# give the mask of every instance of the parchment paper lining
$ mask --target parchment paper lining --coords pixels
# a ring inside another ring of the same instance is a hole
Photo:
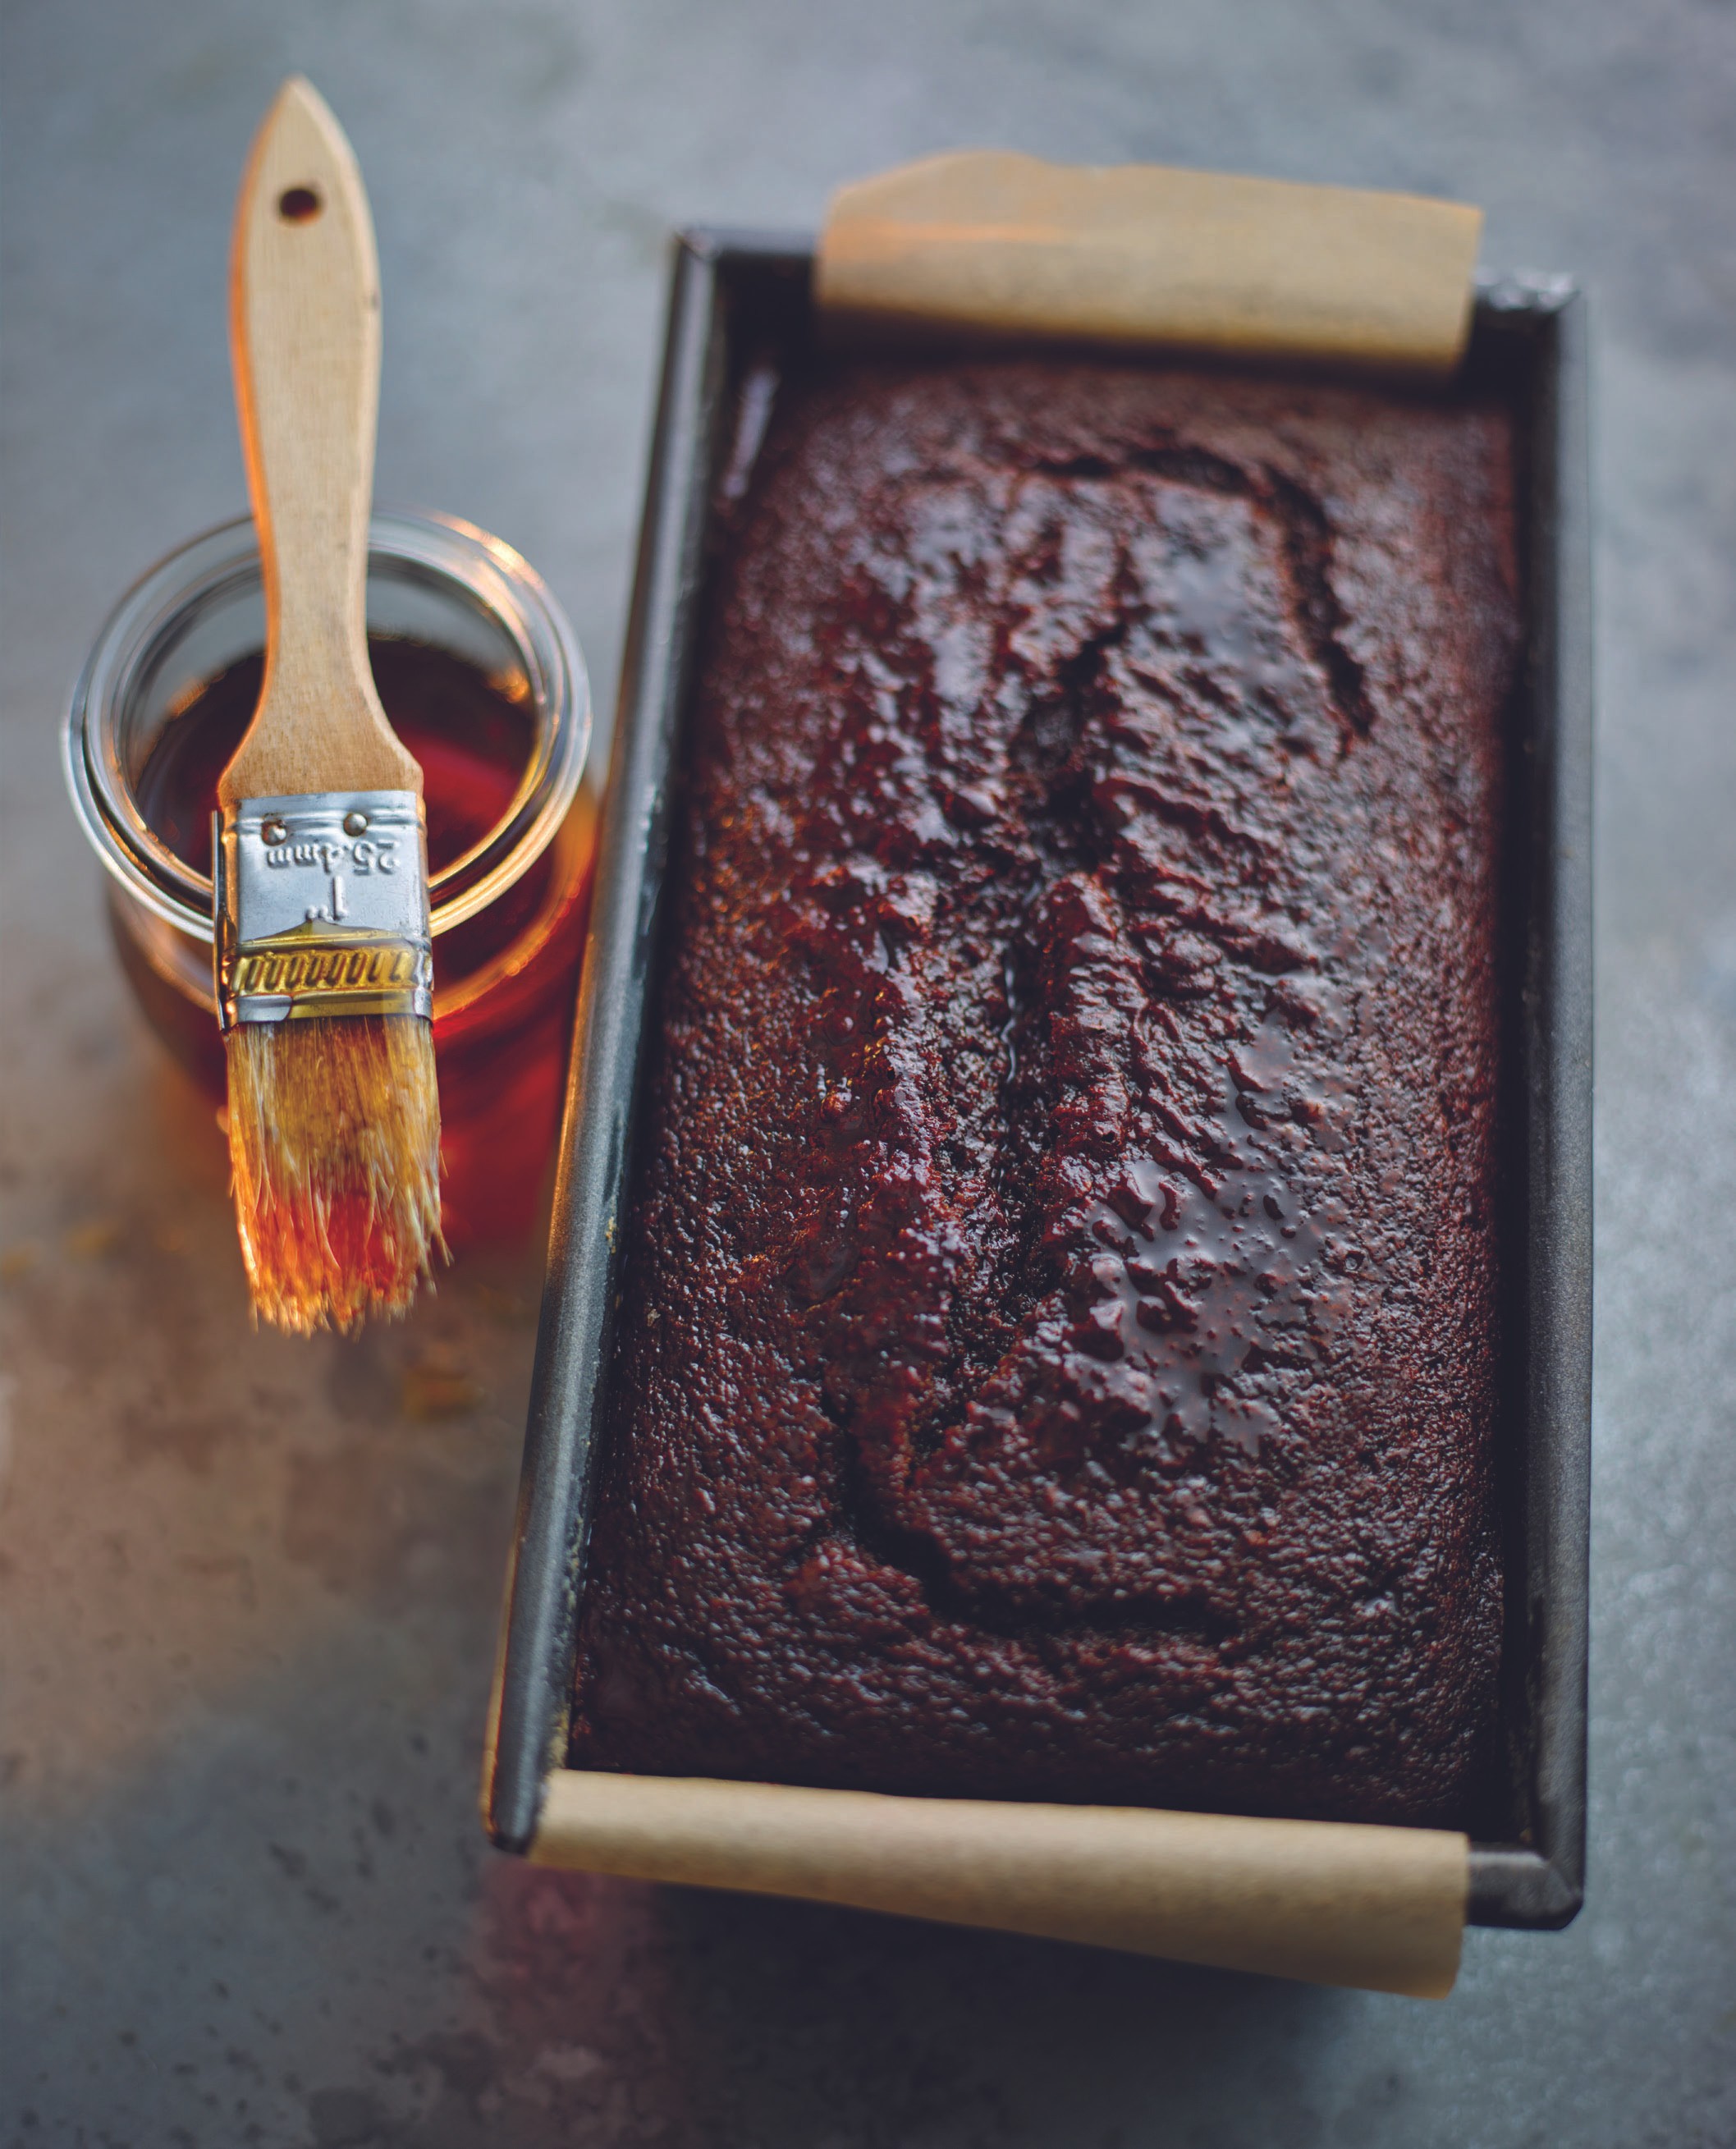
[[[1115,1948],[1212,1966],[1423,1997],[1444,1997],[1457,1976],[1467,1895],[1468,1845],[1463,1835],[1433,1830],[1174,1813],[1137,1809],[927,1799],[755,1784],[556,1769],[548,1778],[532,1862],[644,1880],[777,1895]]]
[[[843,188],[833,198],[816,257],[816,303],[836,326],[941,328],[988,337],[1056,336],[1230,355],[1245,360],[1329,363],[1439,380],[1457,366],[1468,335],[1482,212],[1465,205],[1418,197],[1142,165],[1099,169],[1062,166],[1009,152],[967,151],[932,158]]]

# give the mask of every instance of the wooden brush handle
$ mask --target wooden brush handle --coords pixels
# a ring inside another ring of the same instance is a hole
[[[323,99],[304,79],[286,81],[255,138],[238,202],[231,264],[231,338],[237,399],[251,496],[261,539],[267,619],[265,673],[256,718],[218,785],[220,803],[274,794],[422,788],[419,766],[391,732],[375,691],[365,644],[365,580],[380,359],[380,300],[372,220],[354,154]]]

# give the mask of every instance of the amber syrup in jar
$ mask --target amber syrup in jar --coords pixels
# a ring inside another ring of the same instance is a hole
[[[589,796],[582,791],[565,826],[521,878],[484,909],[435,939],[434,1040],[441,1102],[443,1225],[451,1245],[516,1236],[531,1225],[558,1120],[567,1039],[587,906],[594,834]],[[481,842],[509,810],[534,747],[533,724],[521,681],[501,682],[453,652],[400,638],[369,637],[375,686],[395,733],[423,769],[430,874],[435,874]],[[174,713],[154,742],[133,788],[138,808],[152,831],[189,867],[209,874],[217,783],[254,715],[262,681],[262,653],[234,662],[197,687]],[[122,946],[123,958],[153,1021],[185,1067],[219,1100],[225,1092],[224,1057],[214,1014],[176,998]]]

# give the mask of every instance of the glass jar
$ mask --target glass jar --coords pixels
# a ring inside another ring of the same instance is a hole
[[[584,778],[591,713],[585,667],[570,627],[540,577],[506,544],[453,518],[382,511],[371,521],[366,612],[370,637],[454,657],[523,715],[526,760],[504,811],[456,856],[430,858],[435,978],[433,1029],[441,1104],[444,1225],[451,1245],[513,1237],[531,1226],[557,1125],[594,853],[595,802]],[[169,726],[230,667],[257,657],[264,643],[264,602],[257,536],[250,517],[213,530],[173,552],[125,595],[103,628],[72,695],[63,734],[67,778],[81,823],[109,875],[108,913],[123,968],[148,1023],[187,1073],[220,1101],[225,1063],[214,999],[212,895],[204,823],[167,841],[164,813],[140,805],[140,781]]]

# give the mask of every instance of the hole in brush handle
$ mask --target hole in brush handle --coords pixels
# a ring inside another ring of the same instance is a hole
[[[294,224],[307,223],[319,216],[324,207],[322,198],[316,189],[305,185],[297,185],[286,189],[279,198],[277,205],[279,214],[283,220]]]

